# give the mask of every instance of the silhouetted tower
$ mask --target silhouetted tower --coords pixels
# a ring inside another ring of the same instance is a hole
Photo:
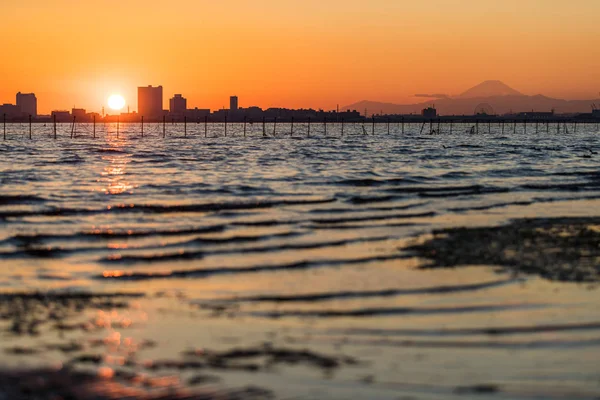
[[[37,99],[34,93],[27,93],[29,94],[19,92],[16,96],[16,105],[20,108],[22,113],[36,117],[37,115]]]
[[[231,96],[230,99],[230,109],[232,112],[236,112],[238,109],[238,97],[236,96]]]
[[[162,104],[163,106],[163,87],[161,86],[155,87],[149,86],[147,87],[138,87],[138,112],[139,114],[148,118],[156,118],[161,116],[163,111]]]
[[[183,98],[181,94],[175,94],[173,98],[170,99],[170,110],[171,114],[183,115],[187,109],[187,99]]]

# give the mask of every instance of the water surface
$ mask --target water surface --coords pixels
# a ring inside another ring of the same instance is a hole
[[[479,135],[467,135],[468,126],[454,126],[454,134],[420,135],[421,125],[394,126],[377,125],[375,135],[363,135],[362,125],[346,124],[343,137],[340,125],[313,125],[308,138],[306,126],[281,124],[267,126],[268,138],[262,137],[262,127],[249,125],[246,138],[241,124],[217,125],[201,125],[186,125],[166,125],[166,137],[162,138],[162,125],[147,125],[142,139],[139,125],[114,125],[98,125],[94,140],[91,125],[78,125],[71,140],[70,125],[59,126],[59,139],[53,140],[50,126],[34,125],[32,141],[28,137],[28,125],[7,125],[8,140],[0,142],[0,292],[127,292],[145,295],[132,300],[127,308],[93,309],[82,317],[96,328],[59,336],[51,330],[29,335],[5,334],[3,364],[10,368],[64,363],[75,354],[99,353],[103,358],[97,367],[179,377],[176,385],[185,385],[192,371],[148,370],[148,361],[181,360],[185,351],[270,348],[309,349],[317,354],[353,358],[358,362],[322,368],[306,359],[254,371],[226,368],[216,371],[218,388],[257,384],[284,398],[398,398],[399,394],[421,399],[456,395],[477,397],[490,390],[505,398],[596,398],[600,393],[597,356],[600,346],[600,315],[595,288],[502,272],[486,266],[443,270],[418,270],[424,262],[401,251],[417,237],[442,227],[498,225],[522,217],[597,216],[600,209],[600,133],[597,126],[581,126],[573,133],[504,131],[498,125]],[[86,344],[78,353],[45,350],[30,356],[9,351],[17,346],[35,348],[62,340]],[[102,339],[104,346],[94,348],[92,338]],[[138,346],[151,339],[156,346]],[[122,361],[135,355],[136,364]]]

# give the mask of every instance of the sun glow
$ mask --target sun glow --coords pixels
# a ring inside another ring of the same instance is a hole
[[[116,110],[121,110],[125,105],[125,100],[122,96],[117,94],[112,94],[108,99],[108,105],[111,109]]]

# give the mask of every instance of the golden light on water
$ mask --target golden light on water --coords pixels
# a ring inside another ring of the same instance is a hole
[[[107,156],[102,159],[109,161],[109,163],[100,174],[104,183],[106,183],[106,187],[101,188],[100,190],[109,195],[117,195],[125,193],[132,193],[134,186],[125,180],[126,171],[126,167],[130,160],[126,157],[119,157]]]

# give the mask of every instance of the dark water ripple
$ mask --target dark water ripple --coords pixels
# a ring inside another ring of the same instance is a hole
[[[93,278],[103,280],[112,280],[137,281],[176,278],[205,278],[217,275],[244,274],[285,271],[304,270],[327,267],[348,266],[355,264],[365,264],[377,262],[399,260],[407,258],[405,255],[382,255],[380,256],[363,257],[354,259],[332,259],[308,261],[300,261],[286,264],[276,265],[260,265],[241,267],[226,267],[197,269],[173,270],[166,272],[143,272],[123,271],[119,270],[115,271],[104,271],[103,275],[98,275]],[[200,258],[204,255],[200,253],[192,253],[190,258]],[[176,257],[176,255],[170,255],[166,258]]]
[[[549,307],[549,305],[539,304],[519,304],[515,305],[499,304],[494,304],[490,305],[459,306],[453,307],[424,307],[418,308],[398,307],[364,308],[349,310],[327,310],[329,309],[307,311],[301,310],[272,311],[268,312],[254,312],[250,315],[271,318],[296,317],[307,318],[337,318],[346,317],[350,318],[386,316],[409,315],[420,316],[436,314],[488,313],[502,311],[506,311],[527,310],[539,308]]]
[[[387,297],[426,294],[437,294],[454,293],[466,291],[472,291],[488,289],[502,286],[514,283],[522,282],[523,280],[513,279],[501,280],[464,285],[443,286],[420,288],[379,290],[375,291],[351,291],[333,292],[298,295],[264,295],[243,297],[239,297],[218,300],[219,303],[226,302],[224,303],[247,302],[251,303],[260,302],[285,303],[302,302],[318,302],[354,298]]]
[[[560,324],[546,325],[524,326],[489,327],[481,328],[430,329],[355,329],[351,328],[347,329],[331,330],[327,333],[337,334],[379,336],[432,336],[437,337],[482,335],[497,336],[504,336],[530,334],[533,335],[546,332],[579,331],[577,330],[600,330],[600,322],[591,322],[587,323]]]

